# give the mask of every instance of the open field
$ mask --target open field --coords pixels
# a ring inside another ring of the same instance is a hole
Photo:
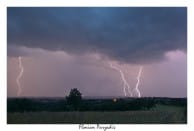
[[[148,123],[153,124],[164,124],[177,123],[182,124],[187,123],[187,109],[185,105],[181,105],[173,104],[175,102],[169,104],[162,104],[158,102],[157,103],[156,105],[148,109],[129,110],[125,110],[121,111],[114,108],[114,111],[110,110],[104,106],[103,103],[107,103],[103,101],[101,103],[104,109],[108,109],[103,111],[95,110],[75,111],[64,108],[64,111],[58,111],[58,109],[54,109],[51,111],[45,110],[37,111],[8,111],[7,118],[7,123],[10,124],[57,124],[55,123],[62,124],[62,123],[69,124],[83,124],[81,123],[88,124],[140,124],[144,124]],[[93,101],[93,106],[98,104]],[[169,99],[168,102],[169,103]]]
[[[172,113],[166,112],[168,113],[153,111],[128,111],[124,112],[38,112],[18,113],[9,113],[8,116],[8,124],[53,124],[57,123],[60,124],[64,123],[69,124],[78,124],[82,123],[87,124],[85,123],[92,124],[98,124],[96,123],[105,124],[137,124],[156,123],[160,124],[181,123],[186,123],[186,122],[182,117],[181,115],[175,116],[178,114],[176,113]]]

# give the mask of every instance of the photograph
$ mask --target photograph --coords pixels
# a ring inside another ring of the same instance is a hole
[[[85,124],[187,124],[187,17],[187,7],[94,7],[26,7],[6,7],[7,13],[7,101],[7,124],[80,124],[78,128],[87,128]]]

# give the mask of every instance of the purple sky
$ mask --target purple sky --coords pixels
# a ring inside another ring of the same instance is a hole
[[[130,86],[131,90],[134,90],[137,80],[136,79],[140,66],[143,66],[143,71],[140,80],[139,88],[141,96],[148,97],[152,96],[159,97],[187,97],[187,43],[186,38],[187,34],[186,15],[186,8],[18,8],[9,8],[8,9],[8,32],[7,89],[8,97],[16,97],[18,88],[16,83],[16,79],[19,73],[18,58],[21,55],[24,72],[20,80],[22,91],[21,96],[54,97],[68,95],[71,88],[78,88],[84,96],[124,96],[123,85],[119,72],[111,68],[109,64],[111,62],[122,70],[127,81]]]

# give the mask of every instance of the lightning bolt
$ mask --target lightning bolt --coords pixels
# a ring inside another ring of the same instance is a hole
[[[20,80],[22,76],[24,71],[22,63],[22,57],[19,57],[18,59],[19,63],[19,67],[20,71],[18,76],[16,80],[18,88],[17,95],[17,96],[21,96],[20,95],[22,91],[21,85],[20,84]]]
[[[132,98],[132,95],[133,97],[131,90],[130,92],[130,87],[125,78],[124,74],[121,69],[115,66],[111,63],[109,63],[111,68],[117,70],[120,74],[121,78],[123,82],[123,91],[125,96],[127,96],[126,92],[126,88],[128,88],[128,91]]]
[[[143,67],[144,66],[140,66],[139,71],[137,77],[137,81],[135,89],[134,89],[137,93],[138,97],[141,97],[141,94],[138,87],[139,87],[140,79],[142,73]]]

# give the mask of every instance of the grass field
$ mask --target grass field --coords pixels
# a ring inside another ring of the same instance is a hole
[[[62,123],[71,124],[83,124],[81,123],[88,124],[137,124],[156,123],[160,124],[179,123],[187,123],[186,118],[185,109],[182,107],[173,106],[159,105],[155,105],[157,106],[151,109],[152,110],[144,111],[125,111],[103,112],[94,112],[90,111],[84,112],[26,112],[22,113],[18,112],[12,113],[9,112],[7,115],[7,123],[10,124],[54,124],[58,123],[58,124]]]

